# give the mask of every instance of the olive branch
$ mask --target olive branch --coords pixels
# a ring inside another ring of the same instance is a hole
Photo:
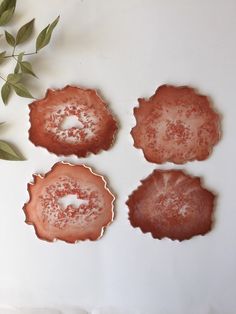
[[[19,51],[19,46],[29,40],[33,33],[35,19],[31,19],[30,21],[19,28],[15,35],[12,34],[6,30],[4,30],[4,34],[0,35],[0,41],[4,38],[9,47],[9,51],[0,51],[0,67],[4,66],[4,63],[10,60],[14,62],[14,71],[5,77],[0,72],[0,77],[4,82],[1,88],[1,97],[5,105],[8,103],[11,93],[15,92],[18,96],[28,98],[34,98],[28,89],[23,80],[25,76],[29,75],[38,78],[34,71],[31,63],[27,60],[27,56],[35,55],[43,48],[49,44],[53,31],[59,20],[59,15],[54,21],[46,26],[37,36],[35,44],[35,50],[30,52]],[[17,0],[3,0],[0,5],[0,26],[4,26],[10,22],[14,15]],[[4,141],[0,141],[0,159],[13,160],[22,160],[22,156],[16,152],[11,145]]]

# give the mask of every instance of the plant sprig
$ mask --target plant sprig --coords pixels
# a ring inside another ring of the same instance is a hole
[[[38,35],[36,39],[35,46],[35,51],[31,52],[16,52],[19,46],[29,40],[33,33],[35,19],[30,20],[30,21],[19,28],[15,35],[14,35],[6,30],[4,32],[5,41],[11,49],[11,52],[3,51],[0,52],[0,65],[10,59],[14,61],[15,63],[14,71],[5,77],[0,74],[0,78],[4,81],[4,83],[1,89],[1,96],[4,104],[6,105],[13,90],[18,96],[29,98],[34,98],[28,89],[24,82],[24,75],[30,75],[36,78],[38,78],[34,71],[31,63],[25,59],[27,56],[36,54],[43,48],[48,45],[51,39],[52,34],[59,20],[59,15],[52,23],[47,25]],[[0,26],[5,25],[10,22],[14,14],[16,6],[16,0],[3,0],[0,6]]]
[[[28,22],[19,28],[15,35],[4,29],[4,35],[0,34],[0,39],[4,38],[9,47],[8,51],[0,51],[0,70],[4,64],[4,63],[10,60],[14,62],[14,67],[11,74],[10,72],[5,78],[0,72],[0,77],[4,82],[1,88],[1,97],[5,105],[8,103],[11,93],[14,92],[19,96],[27,98],[34,98],[28,89],[24,82],[24,77],[27,75],[37,78],[32,65],[27,59],[27,56],[35,55],[43,48],[49,44],[53,32],[59,20],[59,15],[52,23],[47,25],[38,35],[35,42],[35,50],[30,52],[18,51],[20,45],[29,40],[33,35],[35,19],[32,19]],[[16,0],[3,0],[0,5],[0,26],[4,26],[12,20],[16,7]],[[22,156],[12,145],[5,141],[0,140],[0,159],[11,160],[25,160]]]

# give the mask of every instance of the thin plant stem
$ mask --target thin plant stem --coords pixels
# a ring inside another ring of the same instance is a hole
[[[20,55],[18,54],[14,54],[10,55],[4,56],[4,58],[8,58],[17,57]],[[36,51],[34,52],[28,53],[24,53],[24,56],[30,55],[34,55],[38,53]]]
[[[15,51],[16,47],[14,44],[13,53],[12,51],[12,56],[14,56]]]
[[[6,82],[8,81],[0,75],[0,78]]]

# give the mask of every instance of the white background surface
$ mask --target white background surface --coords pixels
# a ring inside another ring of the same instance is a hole
[[[28,139],[28,100],[13,97],[7,108],[0,104],[0,119],[8,124],[1,129],[1,139],[9,140],[20,148],[28,160],[23,162],[0,161],[0,304],[15,307],[51,307],[57,309],[67,306],[83,308],[88,311],[101,308],[108,310],[93,312],[113,314],[111,307],[118,311],[113,313],[172,314],[235,314],[236,304],[235,294],[236,284],[236,234],[235,149],[236,106],[235,101],[236,45],[235,33],[236,23],[236,2],[232,0],[45,0],[38,1],[22,0],[18,2],[15,22],[20,26],[36,16],[36,30],[41,30],[60,13],[61,21],[55,31],[51,44],[35,57],[31,58],[35,71],[40,77],[39,81],[32,79],[29,83],[36,98],[43,97],[47,88],[62,88],[66,83],[98,89],[119,120],[120,128],[115,145],[111,150],[83,159],[73,157],[59,158],[42,148],[36,148]],[[134,148],[129,131],[135,123],[132,113],[138,97],[150,97],[157,87],[164,83],[182,85],[187,84],[197,88],[203,93],[209,95],[223,117],[223,137],[208,160],[203,162],[192,162],[182,167],[194,175],[203,176],[207,187],[218,194],[214,229],[204,237],[199,236],[181,243],[165,239],[160,241],[130,226],[125,203],[127,196],[139,185],[139,180],[147,176],[155,168],[177,168],[173,163],[160,166],[146,162],[141,151]],[[101,240],[70,245],[62,242],[47,243],[36,238],[33,227],[25,224],[22,206],[28,199],[27,184],[32,178],[32,173],[47,172],[55,162],[61,160],[76,162],[84,162],[107,177],[111,188],[117,195],[115,220]],[[14,32],[16,26],[7,28]],[[23,49],[30,51],[30,44]]]

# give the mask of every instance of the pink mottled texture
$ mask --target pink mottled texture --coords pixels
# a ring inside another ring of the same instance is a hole
[[[30,197],[29,201],[24,206],[24,210],[26,217],[26,223],[34,225],[37,236],[41,239],[51,241],[58,239],[71,243],[81,240],[87,240],[85,239],[95,240],[102,236],[104,227],[111,223],[113,219],[113,205],[114,197],[109,190],[103,177],[92,172],[90,168],[83,165],[75,165],[59,162],[54,165],[51,170],[44,176],[34,175],[34,182],[28,184],[28,189]],[[86,201],[77,208],[70,204],[63,208],[58,200],[67,195],[75,195],[78,199]]]
[[[84,157],[91,153],[97,154],[100,150],[108,150],[113,143],[117,129],[117,123],[113,117],[107,106],[95,90],[79,88],[77,87],[67,86],[60,90],[48,90],[44,99],[35,101],[29,105],[30,111],[30,120],[31,126],[29,130],[29,138],[35,145],[44,147],[50,152],[60,155],[69,155],[73,154],[79,157]],[[80,129],[76,127],[71,127],[65,130],[61,126],[65,118],[70,116],[76,116],[81,125]]]
[[[129,208],[129,218],[133,227],[139,227],[145,233],[150,232],[154,238],[160,238],[167,237],[173,240],[183,240],[188,239],[196,235],[204,235],[211,229],[212,223],[212,216],[215,198],[214,194],[202,187],[200,178],[196,177],[192,177],[179,170],[156,170],[145,179],[141,181],[142,184],[130,195],[127,204]]]
[[[160,164],[168,161],[178,164],[182,164],[188,161],[199,160],[205,160],[211,153],[214,145],[220,140],[220,117],[213,109],[207,97],[197,94],[194,89],[185,86],[179,87],[164,85],[159,87],[153,96],[148,99],[139,99],[139,107],[133,109],[137,124],[131,131],[134,141],[134,147],[142,149],[145,157],[148,161]]]

